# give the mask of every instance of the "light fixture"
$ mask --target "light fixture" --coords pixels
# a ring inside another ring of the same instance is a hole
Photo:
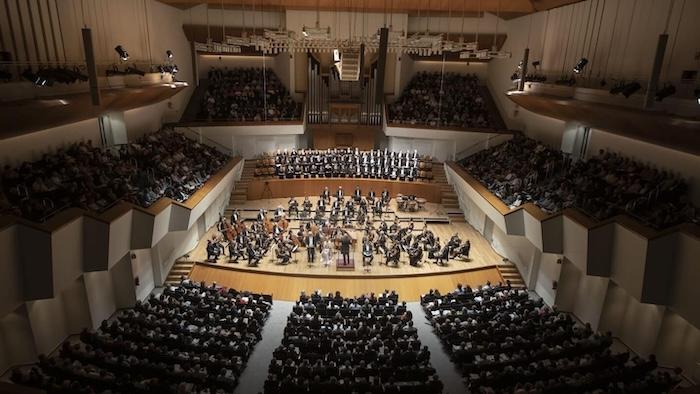
[[[333,52],[333,62],[336,63],[337,63],[341,61],[341,57],[340,52],[338,49],[334,49]]]
[[[114,48],[117,53],[118,53],[119,57],[122,61],[126,61],[129,59],[129,55],[127,51],[121,46],[123,45],[118,45]]]
[[[531,63],[534,68],[537,69],[541,64],[542,63],[538,60],[536,60]]]
[[[663,86],[663,88],[658,90],[655,95],[657,101],[661,102],[664,99],[676,93],[676,89],[674,85],[669,83]]]
[[[171,50],[167,50],[166,52],[166,56],[168,59],[172,59],[174,56],[173,52]]]
[[[588,59],[586,58],[581,58],[574,67],[573,70],[576,74],[580,74],[588,63]]]
[[[700,106],[700,88],[698,88],[694,90],[695,97],[697,101],[697,102]]]

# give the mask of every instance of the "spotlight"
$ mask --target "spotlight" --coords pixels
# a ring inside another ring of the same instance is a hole
[[[122,61],[126,61],[129,59],[129,55],[127,51],[121,46],[123,45],[118,45],[114,48],[117,53],[118,53],[119,57]]]
[[[694,90],[694,94],[698,104],[700,105],[700,88]]]
[[[661,102],[663,99],[676,93],[676,89],[675,86],[669,83],[669,84],[664,85],[664,87],[656,92],[655,96],[657,101]]]
[[[641,89],[641,85],[637,82],[633,82],[631,83],[626,85],[622,88],[621,93],[627,98],[636,92]]]
[[[517,67],[518,70],[522,70],[523,66],[523,61],[520,61]]]
[[[166,52],[166,56],[168,59],[172,59],[174,56],[173,52],[171,50],[167,50]]]
[[[582,57],[574,67],[573,70],[576,74],[580,74],[588,63],[588,59]]]

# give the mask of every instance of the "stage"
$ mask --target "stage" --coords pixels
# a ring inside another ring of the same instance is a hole
[[[407,300],[417,300],[418,295],[433,287],[445,291],[453,290],[457,283],[477,285],[490,281],[497,282],[503,280],[495,267],[503,259],[479,233],[467,223],[450,223],[443,207],[439,204],[427,203],[424,210],[417,212],[396,212],[396,199],[392,199],[388,208],[390,212],[382,215],[388,225],[398,216],[404,228],[411,219],[414,223],[414,235],[422,231],[424,220],[428,223],[428,228],[444,243],[456,232],[462,240],[471,240],[470,259],[450,259],[445,266],[436,265],[424,252],[422,267],[409,266],[407,254],[402,252],[399,266],[386,266],[383,255],[375,254],[371,265],[363,265],[361,251],[362,230],[347,228],[348,232],[358,241],[351,250],[351,257],[354,262],[354,269],[338,269],[336,261],[341,258],[339,251],[334,249],[333,263],[326,267],[321,261],[320,251],[316,250],[315,263],[308,263],[306,248],[299,248],[288,265],[277,264],[274,245],[256,266],[248,266],[246,259],[240,259],[237,263],[229,262],[228,256],[222,256],[215,262],[206,262],[206,241],[219,233],[215,228],[210,229],[194,249],[180,260],[196,262],[191,275],[193,280],[215,281],[219,284],[244,289],[274,293],[276,298],[295,300],[300,290],[333,289],[346,289],[351,292],[380,291],[389,288],[403,290]],[[271,212],[278,206],[287,207],[288,198],[247,201],[236,206],[242,218],[250,224],[261,207]],[[301,221],[293,217],[290,221],[290,228],[298,230]],[[379,224],[379,218],[374,218],[375,229]],[[318,197],[311,197],[315,207]],[[227,210],[225,215],[230,216],[232,210]],[[301,204],[303,197],[297,199]]]

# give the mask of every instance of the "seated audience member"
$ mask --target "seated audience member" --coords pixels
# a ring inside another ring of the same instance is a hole
[[[281,345],[274,351],[264,388],[264,394],[299,392],[322,393],[412,393],[437,394],[442,392],[443,386],[429,362],[430,354],[426,346],[422,346],[413,323],[411,312],[406,310],[406,303],[399,303],[397,293],[387,291],[380,294],[369,294],[354,298],[345,298],[338,292],[324,296],[318,291],[310,295],[302,293],[288,318]]]
[[[401,124],[413,124],[428,125],[434,127],[486,128],[496,128],[500,122],[497,115],[489,111],[484,99],[484,95],[489,94],[487,90],[479,86],[477,75],[461,74],[448,72],[443,75],[439,72],[419,72],[413,77],[397,100],[388,106],[388,118],[390,123]]]
[[[103,322],[97,331],[86,330],[81,333],[79,342],[65,341],[55,357],[40,356],[38,364],[29,368],[20,367],[12,372],[13,383],[39,388],[50,393],[162,393],[186,392],[195,393],[233,392],[254,346],[262,339],[261,332],[272,305],[272,297],[184,280],[180,286],[166,287],[161,295],[152,295],[144,302],[138,301],[133,309],[117,311],[116,318]]]
[[[275,73],[268,69],[256,68],[211,68],[208,73],[208,85],[202,101],[198,118],[213,121],[234,121],[238,122],[253,121],[276,121],[301,119],[301,104],[294,101],[285,87],[278,78]]]
[[[461,164],[471,175],[513,209],[531,201],[547,213],[554,213],[566,208],[575,208],[598,220],[604,220],[619,214],[627,214],[657,229],[661,229],[685,222],[699,223],[697,210],[690,200],[687,184],[676,175],[650,167],[615,153],[600,151],[598,155],[574,162],[561,151],[549,148],[535,140],[517,134],[509,141],[479,152],[463,160]]]
[[[104,211],[122,199],[143,207],[148,207],[163,196],[183,203],[227,162],[227,157],[215,149],[187,138],[182,134],[164,129],[156,132],[147,134],[131,143],[110,148],[94,147],[91,141],[77,143],[50,154],[44,154],[41,159],[33,162],[25,162],[15,168],[6,165],[1,173],[3,204],[12,207],[4,210],[35,221],[41,221],[62,210],[72,207],[76,207],[95,212]]]
[[[594,333],[589,325],[577,325],[571,316],[544,305],[541,299],[533,300],[525,289],[515,289],[508,285],[492,285],[488,283],[475,289],[458,285],[456,290],[445,295],[434,289],[420,298],[428,318],[452,360],[465,377],[469,392],[480,393],[559,393],[618,392],[657,393],[666,392],[679,381],[679,375],[655,371],[657,364],[653,355],[647,361],[625,353],[613,354],[610,348],[612,341],[610,334]]]

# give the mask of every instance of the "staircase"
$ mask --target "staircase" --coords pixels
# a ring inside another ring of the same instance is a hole
[[[254,170],[256,166],[257,160],[245,160],[244,165],[242,172],[241,179],[235,183],[232,193],[230,201],[230,205],[239,205],[247,200],[248,187],[249,183],[253,180],[254,174]]]
[[[338,65],[338,71],[340,75],[340,81],[358,81],[360,73],[360,53],[358,49],[342,49],[341,61]]]
[[[443,163],[436,163],[433,167],[432,171],[433,173],[433,181],[440,186],[442,193],[442,204],[448,216],[451,223],[462,223],[466,222],[464,214],[460,208],[457,194],[455,192],[453,187],[447,181]]]
[[[518,270],[516,266],[512,262],[505,260],[496,266],[504,282],[509,280],[513,288],[526,288],[525,283]]]
[[[165,281],[165,286],[178,285],[182,276],[188,278],[191,272],[194,267],[195,263],[191,261],[178,260],[174,264],[167,277]]]

